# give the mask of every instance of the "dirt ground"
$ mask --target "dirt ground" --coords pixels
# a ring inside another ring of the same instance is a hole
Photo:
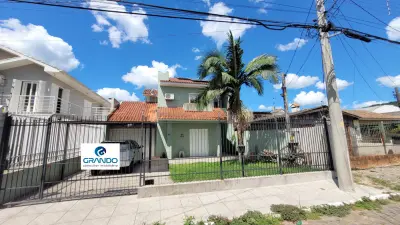
[[[323,217],[319,220],[311,221],[303,221],[302,225],[400,225],[400,202],[393,202],[392,204],[384,205],[380,211],[369,210],[353,210],[350,215],[343,218],[331,217]],[[357,170],[353,171],[354,180],[356,183],[375,187],[387,190],[389,192],[400,192],[400,166],[393,166],[389,167],[385,167],[362,170]]]

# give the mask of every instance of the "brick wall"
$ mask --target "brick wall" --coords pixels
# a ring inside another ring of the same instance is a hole
[[[369,168],[386,166],[395,165],[400,165],[400,154],[393,154],[391,155],[383,155],[363,156],[352,156],[350,157],[351,165],[352,169],[365,169]]]

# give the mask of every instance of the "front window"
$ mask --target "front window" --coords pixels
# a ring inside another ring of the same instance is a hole
[[[189,103],[196,103],[197,101],[196,102],[198,94],[199,93],[189,93]]]
[[[24,111],[29,112],[33,112],[34,108],[36,93],[38,84],[35,82],[29,82],[23,81],[25,82],[22,82],[21,96],[23,96],[23,98],[22,103]]]

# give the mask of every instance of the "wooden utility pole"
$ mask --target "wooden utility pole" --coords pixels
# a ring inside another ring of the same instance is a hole
[[[399,88],[397,87],[395,87],[395,91],[394,94],[397,101],[397,104],[399,108],[400,106],[400,97]]]
[[[282,92],[281,96],[283,97],[284,103],[284,107],[285,117],[286,127],[289,128],[290,121],[288,109],[287,95],[286,78],[286,74],[282,74],[282,85],[281,90],[282,88]]]
[[[332,55],[331,47],[328,34],[329,31],[326,16],[326,12],[324,4],[324,0],[316,0],[316,4],[318,20],[321,47],[323,64],[324,76],[325,79],[329,110],[330,121],[331,123],[329,127],[331,150],[334,166],[338,179],[338,185],[341,190],[348,191],[354,191],[353,182],[350,164],[347,142],[346,140],[343,116],[340,105],[340,100],[337,87]]]

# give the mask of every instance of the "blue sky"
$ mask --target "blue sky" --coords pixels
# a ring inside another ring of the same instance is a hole
[[[7,3],[3,1],[0,5],[0,43],[43,60],[67,71],[90,88],[106,97],[115,96],[121,100],[143,100],[142,92],[145,87],[154,87],[156,70],[169,71],[173,76],[196,78],[196,71],[200,62],[199,58],[206,52],[219,47],[223,50],[226,30],[232,29],[236,36],[242,36],[245,62],[261,54],[270,54],[278,57],[278,64],[282,72],[289,72],[289,102],[298,101],[304,109],[318,105],[325,99],[325,92],[322,88],[322,68],[319,41],[312,50],[315,41],[315,31],[301,37],[301,29],[289,29],[282,31],[273,31],[251,26],[207,23],[147,17],[139,17],[117,14],[93,13],[89,11],[68,9],[13,3]],[[359,41],[339,35],[331,39],[335,69],[341,87],[340,96],[343,108],[356,108],[378,102],[393,100],[392,92],[394,86],[400,86],[400,73],[399,60],[400,46],[379,41],[364,44]],[[280,0],[271,1],[253,0],[208,1],[172,0],[166,1],[152,0],[146,2],[174,7],[274,20],[292,21],[301,23],[305,22],[308,9],[313,0],[300,1]],[[400,30],[400,3],[391,2],[389,16],[386,1],[361,0],[357,2],[385,23],[380,22],[347,0],[339,7],[345,16],[354,18],[349,23],[355,29],[400,41],[400,33],[392,28]],[[270,110],[272,106],[281,107],[283,104],[278,87],[265,82],[265,96],[259,96],[252,90],[243,88],[242,97],[246,105],[253,110]],[[126,10],[116,3],[104,5],[99,0],[85,3],[94,7],[109,7],[120,10]],[[338,26],[350,27],[340,12],[330,19]],[[299,48],[289,71],[288,66],[297,44]],[[353,64],[338,38],[343,41],[357,68]],[[314,4],[309,17],[308,22],[316,18]],[[325,6],[329,9],[334,0],[327,0]],[[135,11],[146,12],[146,9],[134,7]],[[311,48],[310,57],[300,70]],[[379,64],[371,56],[366,49],[371,52]]]

